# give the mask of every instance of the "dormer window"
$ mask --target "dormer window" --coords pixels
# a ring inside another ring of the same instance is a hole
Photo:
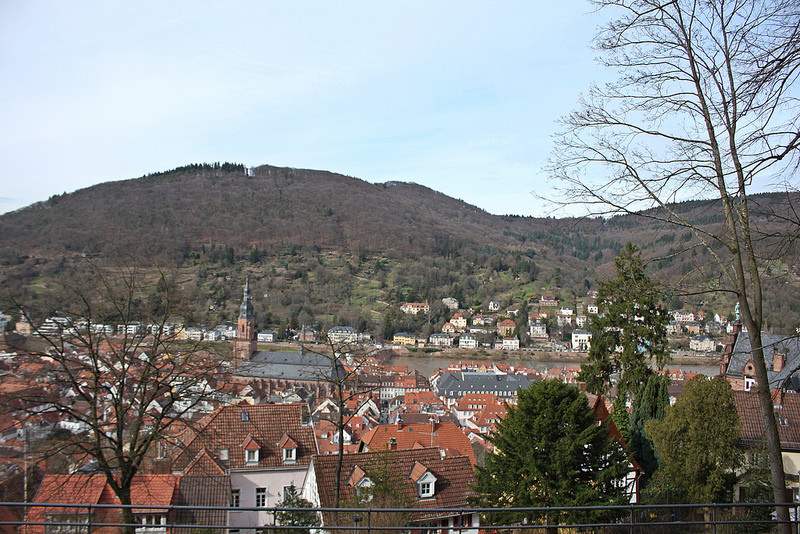
[[[295,463],[297,459],[297,452],[298,444],[285,432],[278,444],[278,446],[282,452],[283,463]]]
[[[420,499],[424,499],[433,498],[435,493],[435,483],[437,479],[424,465],[416,461],[409,475],[409,478],[416,483],[418,495]]]
[[[370,479],[362,468],[356,465],[353,470],[348,480],[348,485],[352,487],[355,495],[360,496],[366,495],[370,501],[372,496],[369,491],[373,484]]]
[[[256,441],[250,434],[249,434],[242,445],[245,453],[245,459],[246,465],[257,465],[260,459],[260,455],[259,452],[261,448],[261,444]]]
[[[228,461],[229,459],[229,449],[225,448],[223,448],[219,450],[218,459],[221,461]]]

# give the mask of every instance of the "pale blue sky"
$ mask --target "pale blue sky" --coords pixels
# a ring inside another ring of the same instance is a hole
[[[599,22],[588,1],[391,1],[92,2],[0,1],[0,213],[101,182],[132,178],[190,163],[225,161],[328,170],[376,182],[395,180],[417,182],[496,214],[548,215],[530,192],[549,187],[543,172],[558,117],[574,109],[580,94],[606,74],[595,64],[591,41]]]

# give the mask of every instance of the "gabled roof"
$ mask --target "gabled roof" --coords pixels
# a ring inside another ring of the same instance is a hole
[[[259,442],[253,438],[251,434],[248,434],[241,446],[246,450],[258,450],[262,448]]]
[[[350,487],[355,487],[367,476],[365,471],[359,466],[355,465],[351,473],[347,483]]]
[[[473,489],[476,483],[472,464],[466,456],[446,457],[442,458],[437,448],[423,448],[412,450],[398,450],[347,454],[342,456],[342,477],[340,487],[340,496],[343,501],[353,497],[354,488],[351,482],[355,477],[354,473],[363,472],[367,477],[376,466],[391,477],[393,487],[398,488],[410,504],[411,508],[431,508],[464,506],[468,504],[468,499],[477,495]],[[313,465],[321,507],[329,507],[333,504],[337,455],[318,455],[313,457]],[[432,498],[420,501],[415,482],[409,477],[412,473],[423,469],[433,474],[436,479],[435,493]],[[416,464],[421,464],[420,468],[415,468]]]
[[[289,433],[284,433],[278,445],[279,448],[297,448],[298,444],[287,434]]]
[[[202,421],[197,435],[187,443],[185,448],[178,453],[173,464],[175,470],[184,470],[203,448],[219,460],[217,455],[221,449],[228,449],[228,460],[221,462],[230,469],[243,468],[247,466],[244,445],[255,442],[261,446],[257,467],[262,468],[284,466],[280,443],[285,434],[289,434],[296,445],[296,461],[294,465],[309,465],[312,456],[318,452],[313,428],[308,422],[309,418],[308,407],[304,404],[277,404],[255,405],[246,404],[221,407]]]
[[[226,475],[225,470],[218,460],[205,449],[203,449],[191,462],[184,470],[184,474],[200,473]]]

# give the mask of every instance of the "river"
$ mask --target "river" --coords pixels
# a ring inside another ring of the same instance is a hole
[[[461,361],[475,361],[491,363],[504,363],[514,366],[522,366],[542,371],[555,368],[574,367],[579,367],[587,358],[571,354],[563,354],[557,358],[548,358],[537,353],[533,353],[535,357],[529,358],[492,359],[485,354],[476,354],[471,357],[458,354],[450,356],[440,354],[432,355],[400,355],[393,357],[388,363],[392,365],[404,365],[411,369],[416,369],[427,376],[439,368],[447,368],[449,364]],[[716,377],[719,373],[719,361],[715,358],[694,357],[688,358],[680,357],[666,366],[670,369],[680,369],[686,372],[693,372]]]

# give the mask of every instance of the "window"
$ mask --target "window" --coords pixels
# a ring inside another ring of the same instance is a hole
[[[221,461],[228,461],[229,459],[229,450],[226,448],[222,448],[224,449],[220,449],[218,455],[218,459]]]
[[[294,462],[296,458],[296,449],[292,448],[284,448],[283,451],[283,461],[286,462]]]
[[[251,464],[257,463],[259,459],[259,453],[258,449],[250,449],[246,450],[246,463]]]
[[[745,391],[750,391],[755,384],[756,380],[752,377],[745,376],[744,381],[744,385]]]
[[[240,506],[240,490],[238,489],[232,489],[231,494],[231,507],[234,508],[239,508]]]
[[[420,484],[419,493],[421,498],[422,497],[428,497],[432,496],[433,493],[432,488],[432,484],[429,482],[424,482]]]
[[[285,501],[289,495],[290,491],[290,488],[293,486],[289,485],[291,486],[284,486],[283,489],[283,494],[282,492],[283,500]]]
[[[255,506],[258,507],[262,507],[262,508],[267,506],[267,493],[266,488],[256,488],[255,493]]]

